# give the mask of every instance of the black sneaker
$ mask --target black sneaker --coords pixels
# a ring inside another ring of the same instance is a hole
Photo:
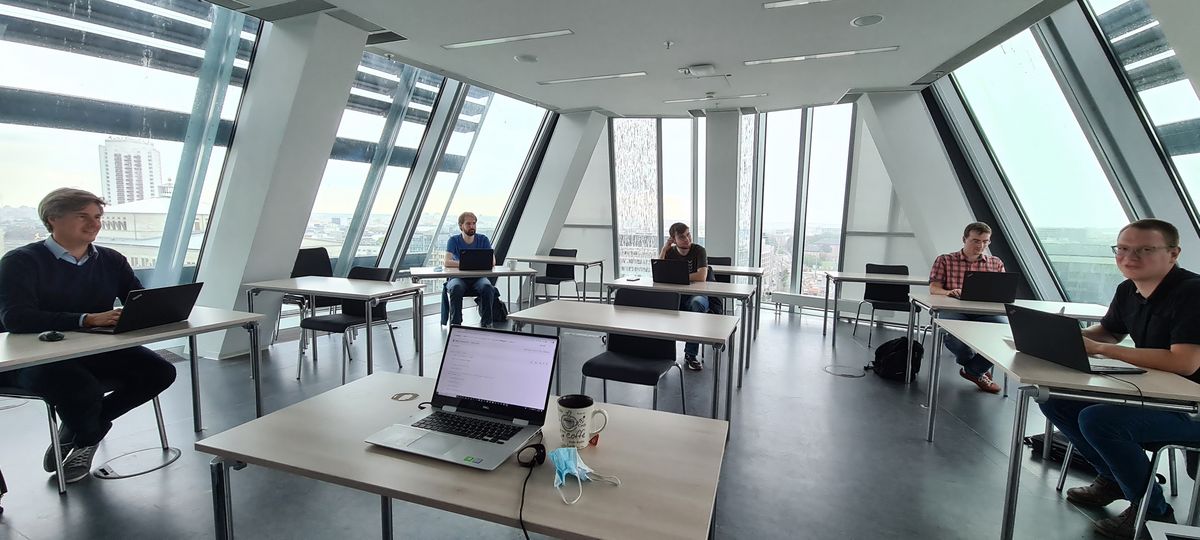
[[[1134,527],[1137,511],[1137,503],[1133,503],[1117,516],[1100,520],[1094,523],[1094,529],[1100,534],[1106,537],[1122,540],[1131,540],[1135,538]],[[1168,509],[1164,514],[1156,515],[1148,513],[1146,520],[1176,524],[1172,506],[1168,505]],[[1143,537],[1148,536],[1143,525]]]
[[[81,480],[87,477],[91,471],[91,465],[98,445],[92,445],[73,449],[64,461],[63,468],[66,483],[73,483]]]
[[[703,362],[694,355],[685,355],[685,366],[690,370],[699,371],[703,369]]]
[[[48,447],[44,455],[43,462],[43,468],[45,472],[55,472],[57,463],[55,461],[54,446],[52,442]],[[59,443],[60,455],[64,461],[73,446],[72,442],[64,440],[62,428],[59,429]]]
[[[1066,493],[1067,500],[1081,506],[1094,507],[1104,507],[1119,499],[1124,499],[1124,495],[1116,481],[1098,475],[1090,485],[1068,489]]]

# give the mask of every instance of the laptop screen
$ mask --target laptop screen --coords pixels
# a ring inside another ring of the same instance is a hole
[[[479,408],[499,414],[527,417],[529,412],[545,413],[551,376],[553,372],[558,342],[556,337],[456,326],[449,333],[435,392],[435,405],[461,405],[472,409]]]

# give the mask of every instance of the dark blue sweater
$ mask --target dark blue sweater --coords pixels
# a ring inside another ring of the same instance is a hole
[[[100,313],[113,309],[114,301],[125,298],[129,291],[142,288],[125,257],[113,249],[95,246],[97,253],[80,266],[57,258],[40,240],[7,252],[0,261],[0,331],[23,332],[40,332],[48,330],[73,330],[79,328],[81,315],[87,313]]]

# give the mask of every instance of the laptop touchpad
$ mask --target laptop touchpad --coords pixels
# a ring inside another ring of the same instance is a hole
[[[445,453],[460,443],[461,441],[453,437],[449,437],[436,433],[428,433],[412,443],[407,448],[430,455],[437,456]]]

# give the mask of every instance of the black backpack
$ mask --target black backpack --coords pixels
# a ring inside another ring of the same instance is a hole
[[[492,307],[493,323],[498,323],[508,321],[508,311],[506,303],[497,294]],[[475,302],[479,310],[479,313],[482,318],[482,305],[479,297],[475,297]]]
[[[889,380],[904,381],[907,367],[906,357],[908,353],[908,347],[909,339],[902,337],[885,342],[876,348],[874,361],[864,368],[873,370],[879,376]],[[919,342],[913,341],[911,377],[910,382],[915,379],[920,368],[924,350],[923,345]]]

